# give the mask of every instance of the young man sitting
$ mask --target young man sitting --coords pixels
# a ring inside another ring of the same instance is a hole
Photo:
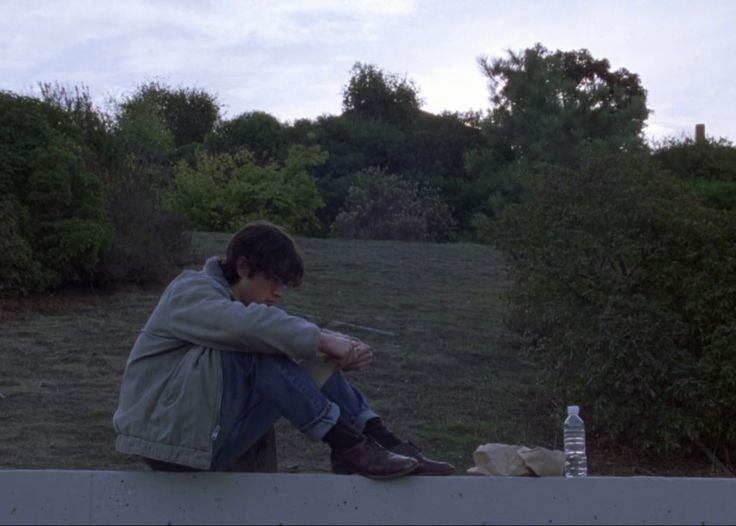
[[[118,435],[115,447],[121,452],[143,456],[152,466],[184,469],[226,471],[283,416],[311,439],[328,443],[333,473],[356,474],[379,479],[397,477],[410,474],[447,475],[455,472],[453,465],[428,459],[412,443],[402,441],[387,429],[378,415],[372,411],[363,395],[344,376],[341,370],[362,370],[373,365],[373,353],[365,343],[344,335],[330,332],[274,306],[288,286],[301,286],[304,277],[303,260],[292,238],[276,225],[263,221],[248,224],[230,240],[225,259],[209,258],[201,271],[185,271],[170,283],[133,346],[123,375],[118,406],[112,421]]]

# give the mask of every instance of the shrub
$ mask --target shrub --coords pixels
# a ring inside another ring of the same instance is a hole
[[[286,132],[286,127],[270,114],[258,111],[254,111],[242,114],[230,120],[222,122],[206,138],[205,145],[210,152],[219,153],[235,153],[239,150],[246,149],[252,152],[258,163],[283,162],[287,155]]]
[[[173,140],[163,113],[169,106],[161,103],[163,92],[145,88],[140,89],[137,95],[118,105],[118,114],[113,118],[95,107],[86,89],[47,84],[42,86],[42,93],[45,101],[65,114],[84,139],[86,161],[102,182],[105,207],[113,226],[112,240],[95,272],[94,280],[96,285],[108,285],[119,282],[153,283],[163,281],[183,263],[183,256],[187,255],[186,237],[182,233],[186,226],[185,222],[162,206],[162,195],[171,178],[170,158],[173,152]]]
[[[677,181],[667,177],[644,159],[620,154],[597,154],[586,159],[578,171],[549,168],[527,175],[529,195],[522,203],[509,205],[494,233],[515,264],[516,284],[511,295],[512,321],[521,332],[525,349],[537,358],[540,369],[559,397],[569,402],[578,402],[589,408],[591,429],[602,439],[662,450],[686,448],[699,439],[713,447],[736,451],[736,400],[733,396],[736,380],[736,239],[734,213],[703,208]]]
[[[660,166],[679,178],[696,180],[701,179],[713,181],[736,181],[736,148],[727,139],[708,140],[697,143],[689,138],[668,138],[657,146],[652,156]]]
[[[736,148],[727,139],[709,140],[697,143],[688,138],[679,140],[671,138],[659,145],[653,155],[654,160],[663,168],[684,181],[686,185],[695,196],[708,207],[723,210],[736,210]]]
[[[22,265],[29,265],[27,274],[20,278],[14,270],[4,279],[3,288],[24,291],[44,290],[68,283],[90,282],[112,237],[112,229],[105,210],[99,178],[89,170],[82,153],[85,149],[81,131],[69,120],[64,112],[48,104],[31,98],[2,93],[0,97],[0,112],[4,117],[0,123],[0,187],[5,195],[3,201],[3,230],[8,233],[8,244],[20,251],[14,254],[3,253],[3,268],[17,269]]]
[[[8,194],[2,194],[0,198],[0,255],[0,295],[36,288],[36,283],[40,282],[42,275],[40,265],[33,260],[33,252],[27,240],[19,229],[18,205],[14,197]]]
[[[371,169],[363,172],[350,189],[343,209],[337,216],[331,227],[332,236],[349,238],[416,241],[451,241],[455,235],[455,223],[449,208],[442,200],[438,191],[434,188],[378,170]]]
[[[729,210],[736,211],[736,180],[732,181],[717,181],[701,179],[700,180],[688,181],[687,186],[692,192],[702,203],[711,208],[722,210]]]
[[[142,111],[159,119],[170,140],[170,148],[181,148],[194,143],[201,144],[212,130],[219,119],[219,104],[214,96],[201,89],[183,88],[173,88],[163,83],[154,81],[140,85],[132,95],[126,97],[120,105],[120,116],[123,120],[130,114],[138,113]],[[154,133],[161,133],[154,128]]]
[[[182,162],[177,165],[174,189],[168,194],[168,205],[191,220],[197,230],[234,231],[250,220],[267,219],[297,233],[307,233],[319,227],[319,223],[315,213],[323,204],[314,179],[307,172],[309,167],[324,162],[325,156],[317,147],[307,148],[296,146],[291,148],[283,165],[271,164],[264,166],[259,165],[250,151],[242,150],[234,154],[227,153],[211,155],[201,151],[197,154],[194,168]]]
[[[115,228],[115,233],[110,249],[103,259],[97,280],[103,284],[130,282],[145,284],[163,282],[184,264],[189,255],[190,237],[184,232],[188,227],[187,220],[163,206],[163,191],[152,182],[156,179],[149,177],[145,166],[130,164],[127,170],[115,173],[108,187],[107,204],[110,216]]]

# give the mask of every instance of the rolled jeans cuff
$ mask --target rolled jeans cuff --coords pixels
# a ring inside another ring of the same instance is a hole
[[[311,422],[306,425],[299,428],[300,431],[310,439],[316,442],[321,440],[324,436],[337,422],[340,416],[340,409],[336,403],[328,401],[325,408],[319,416]]]

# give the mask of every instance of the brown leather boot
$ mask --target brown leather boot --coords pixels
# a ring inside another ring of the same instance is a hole
[[[456,472],[455,467],[450,463],[432,460],[425,457],[419,448],[411,442],[406,441],[390,448],[392,452],[413,458],[419,461],[419,465],[413,475],[436,476],[442,476],[451,475]]]
[[[341,452],[332,451],[330,456],[333,473],[340,474],[356,474],[375,479],[390,479],[410,474],[417,469],[419,462],[413,458],[393,453],[377,444],[374,440],[367,438],[354,447]]]

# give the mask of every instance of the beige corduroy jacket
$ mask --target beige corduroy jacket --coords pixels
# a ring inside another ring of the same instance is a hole
[[[210,468],[213,454],[213,444],[218,432],[223,380],[220,351],[230,351],[286,354],[299,361],[321,385],[332,372],[332,366],[323,362],[318,355],[320,328],[301,318],[290,315],[280,308],[257,304],[244,304],[233,297],[216,257],[211,257],[200,271],[185,271],[170,283],[133,346],[122,378],[118,407],[113,416],[113,424],[117,434],[116,447],[118,451],[206,470]]]

